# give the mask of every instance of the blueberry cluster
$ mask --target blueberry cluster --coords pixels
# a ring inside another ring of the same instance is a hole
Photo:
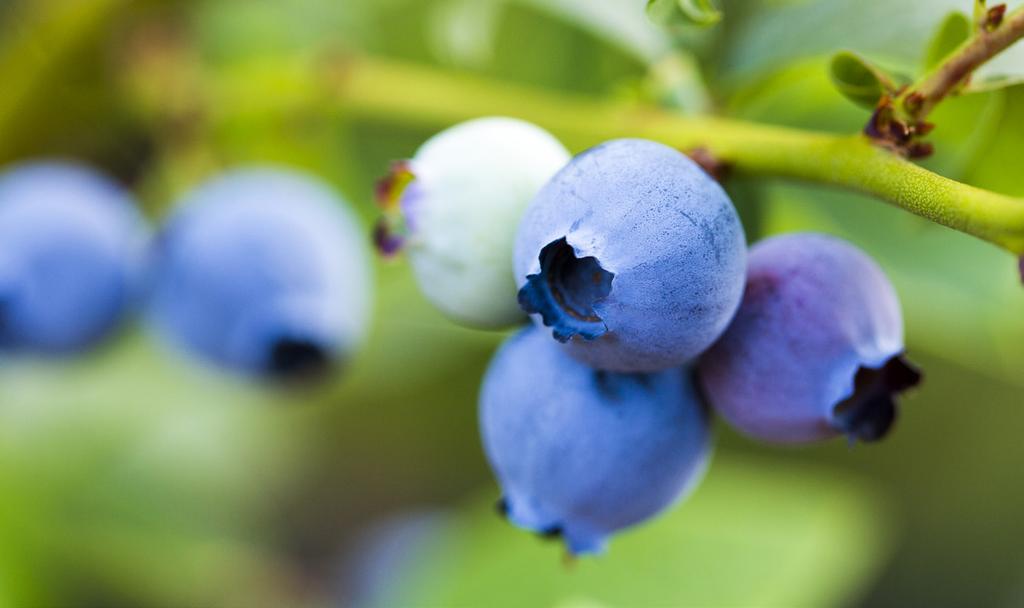
[[[608,141],[565,162],[559,144],[535,126],[509,119],[487,118],[458,125],[434,137],[409,161],[397,164],[378,192],[386,213],[377,231],[377,246],[388,255],[406,248],[427,298],[455,320],[479,327],[505,328],[520,319],[514,303],[534,322],[506,340],[489,365],[480,394],[480,427],[485,451],[503,492],[498,508],[514,524],[542,535],[561,537],[572,554],[601,553],[610,534],[648,519],[682,498],[701,478],[711,451],[710,414],[714,410],[743,434],[768,442],[804,442],[845,435],[852,440],[871,441],[885,436],[896,416],[896,396],[920,381],[919,373],[903,359],[903,323],[896,293],[879,267],[861,251],[839,239],[813,234],[791,234],[767,239],[748,250],[741,221],[727,193],[690,158],[675,149],[644,139]]]
[[[501,511],[515,524],[541,534],[560,536],[573,554],[601,552],[612,533],[655,516],[694,487],[705,470],[711,447],[710,411],[753,438],[785,444],[842,436],[869,442],[885,436],[897,414],[896,396],[919,382],[920,374],[903,359],[903,325],[897,295],[882,271],[865,253],[833,237],[798,233],[766,239],[748,251],[740,219],[727,193],[690,158],[667,146],[637,138],[609,141],[572,158],[559,142],[540,128],[511,118],[485,118],[455,126],[426,142],[410,161],[397,163],[377,191],[385,212],[374,237],[385,255],[406,250],[425,296],[452,319],[474,327],[502,329],[533,319],[501,347],[487,371],[480,396],[480,424],[485,450],[502,488]],[[178,348],[214,365],[252,376],[291,379],[322,375],[342,361],[363,341],[369,317],[371,276],[358,222],[344,201],[315,177],[269,166],[226,172],[185,195],[154,238],[128,192],[92,170],[59,162],[19,165],[0,174],[0,353],[78,353],[107,337],[131,311],[144,302],[150,324]]]
[[[369,314],[370,274],[362,231],[346,203],[316,178],[280,168],[257,168],[227,172],[186,195],[163,227],[153,237],[130,194],[91,169],[63,163],[36,163],[12,167],[0,175],[0,353],[54,354],[83,352],[111,334],[132,311],[144,306],[151,324],[183,350],[215,365],[250,375],[290,379],[325,370],[347,357],[363,338]]]

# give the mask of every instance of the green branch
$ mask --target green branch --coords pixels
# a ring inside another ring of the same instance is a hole
[[[783,177],[836,186],[871,195],[935,222],[994,243],[1018,255],[1024,254],[1024,200],[976,188],[935,174],[874,145],[864,136],[839,136],[718,118],[681,116],[649,106],[597,101],[413,65],[363,57],[348,57],[335,69],[334,92],[344,111],[355,117],[433,129],[483,115],[504,115],[522,118],[547,128],[576,148],[619,137],[640,137],[654,139],[684,150],[703,147],[737,172],[749,175]]]
[[[126,4],[127,0],[62,0],[58,1],[37,1],[21,3],[16,12],[8,18],[0,35],[0,139],[0,158],[10,152],[4,146],[14,131],[22,128],[22,111],[47,94],[53,95],[52,80],[60,76],[60,69],[65,62],[72,60],[80,45],[87,41],[108,19]]]
[[[988,11],[976,9],[977,31],[945,59],[918,81],[902,92],[896,102],[896,107],[906,114],[911,124],[923,121],[927,114],[949,94],[957,89],[977,69],[1016,42],[1024,37],[1024,7],[1004,16],[1005,5],[1000,5]],[[984,10],[984,3],[979,3],[980,8]]]

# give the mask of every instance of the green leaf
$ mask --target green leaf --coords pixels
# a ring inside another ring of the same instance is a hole
[[[431,31],[435,52],[440,41],[445,46],[470,46],[471,58],[477,65],[482,63],[476,55],[491,54],[493,45],[510,17],[508,9],[514,6],[528,7],[539,15],[552,18],[585,32],[645,63],[654,63],[672,52],[672,39],[668,32],[652,23],[637,0],[603,0],[597,3],[590,0],[450,0],[432,7],[434,26],[445,25],[448,31]],[[447,60],[451,53],[440,55]],[[455,48],[455,52],[462,52],[463,48]],[[531,35],[531,41],[538,44]]]
[[[929,44],[926,52],[924,66],[926,70],[930,69],[936,66],[969,37],[971,32],[971,21],[967,16],[959,12],[953,12],[948,14],[938,28]]]
[[[857,104],[867,108],[875,107],[884,94],[893,92],[895,88],[893,79],[882,70],[862,57],[850,51],[843,51],[833,56],[829,68],[830,76],[833,83],[843,96]]]
[[[652,98],[662,106],[676,108],[692,113],[708,113],[712,106],[711,96],[701,73],[700,67],[695,57],[685,52],[679,52],[668,55],[652,66],[645,83]]]
[[[721,20],[722,14],[713,4],[710,0],[678,0],[679,5],[685,15],[696,24],[705,26],[714,24]]]
[[[1020,160],[1021,152],[1024,148],[1024,86],[1018,86],[993,94],[1005,98],[1004,110],[998,121],[994,136],[985,141],[974,161],[973,169],[967,179],[968,183],[1016,196],[1024,196],[1024,182],[1020,178]],[[1024,292],[1019,285],[1012,285],[1014,296],[1024,296]],[[1024,332],[1024,315],[1019,317],[1021,329]],[[1018,299],[1024,304],[1024,299]],[[1024,342],[1021,349],[1024,352]]]
[[[705,481],[692,498],[666,515],[614,538],[607,556],[576,561],[568,571],[561,563],[561,546],[543,542],[501,520],[492,510],[496,490],[490,491],[456,521],[411,572],[397,573],[392,585],[400,590],[400,599],[389,598],[389,605],[422,606],[488,606],[492,608],[530,606],[824,606],[844,604],[873,577],[886,551],[886,517],[870,487],[831,469],[786,466],[727,457],[715,460]]]
[[[648,63],[658,60],[672,51],[672,40],[668,33],[651,22],[645,15],[642,5],[633,0],[602,0],[598,3],[591,0],[514,0],[574,25]]]
[[[646,7],[647,13],[650,19],[656,23],[664,25],[671,24],[677,15],[678,6],[674,0],[649,0]]]
[[[705,27],[718,23],[722,17],[722,13],[712,4],[711,0],[649,0],[647,6],[648,15],[656,22],[664,25],[677,24],[695,25]]]
[[[974,8],[973,12],[974,16],[974,23],[981,23],[985,16],[987,5],[986,0],[974,0]]]
[[[778,0],[720,0],[730,17],[729,27],[723,30],[724,39],[715,52],[716,73],[723,83],[732,86],[741,86],[750,80],[800,59],[847,49],[875,59],[890,68],[909,73],[919,70],[924,60],[923,55],[947,13],[965,8],[965,0],[894,1],[890,0],[802,0],[798,2],[782,2]],[[986,88],[1024,78],[1024,43],[1011,47],[983,66],[975,73],[975,80],[987,83]]]
[[[459,66],[478,68],[485,67],[494,55],[494,40],[497,36],[503,4],[499,1],[473,0],[450,0],[434,6],[429,23],[428,35],[434,55],[442,61]]]
[[[715,57],[722,75],[730,83],[742,83],[751,77],[780,67],[794,60],[817,55],[829,55],[844,49],[848,49],[903,71],[912,71],[920,66],[922,52],[943,15],[962,6],[965,0],[931,0],[924,2],[881,0],[808,0],[782,3],[766,0],[730,0],[723,5],[730,15],[730,26],[726,31],[727,40]]]
[[[866,119],[863,110],[851,103],[840,94],[831,80],[828,69],[830,57],[815,57],[790,64],[784,68],[768,74],[760,79],[752,79],[736,90],[729,100],[728,115],[746,120],[840,133],[849,133],[861,130]]]
[[[1003,74],[981,74],[983,75],[973,77],[963,90],[966,93],[979,93],[995,91],[1017,86],[1024,83],[1024,74],[1017,75]]]

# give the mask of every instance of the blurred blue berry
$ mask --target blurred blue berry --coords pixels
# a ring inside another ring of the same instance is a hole
[[[519,301],[522,307],[552,329],[555,339],[566,343],[573,356],[597,368],[618,371],[655,371],[685,364],[705,350],[721,335],[735,311],[742,293],[746,254],[743,230],[734,207],[722,188],[683,153],[651,141],[629,139],[608,142],[579,155],[543,188],[521,221],[515,247],[515,270],[520,284]]]
[[[357,220],[345,204],[328,186],[305,174],[277,168],[255,168],[230,172],[202,185],[186,197],[163,230],[156,247],[152,316],[154,323],[176,343],[216,364],[251,373],[288,378],[323,371],[350,353],[363,338],[368,321],[371,286],[367,252]]]
[[[41,163],[16,166],[0,174],[0,347],[45,354],[71,353],[92,345],[110,333],[137,300],[148,230],[131,196],[112,181],[84,167],[59,163]]]
[[[339,575],[335,579],[335,605],[356,608],[399,606],[402,587],[395,585],[395,581],[414,576],[420,567],[429,562],[439,545],[450,538],[454,529],[455,515],[442,510],[416,510],[385,515],[362,526],[345,555]]]
[[[674,369],[653,374],[621,374],[593,369],[572,358],[542,330],[531,326],[508,340],[496,354],[485,377],[480,398],[481,430],[485,451],[503,490],[502,510],[515,525],[541,534],[562,536],[572,554],[602,552],[609,534],[650,518],[680,498],[702,477],[710,451],[710,434],[707,415],[686,371]]]
[[[752,437],[775,442],[804,442],[828,438],[844,432],[852,440],[873,441],[885,435],[896,417],[896,395],[917,384],[921,376],[900,357],[904,351],[903,324],[896,292],[877,264],[857,248],[839,239],[817,234],[791,234],[768,239],[751,248],[746,292],[735,320],[720,341],[701,358],[698,373],[711,405],[733,426]]]
[[[403,248],[409,257],[421,290],[438,309],[455,321],[481,328],[504,328],[525,318],[516,301],[516,281],[513,274],[512,251],[518,221],[540,188],[571,158],[568,152],[553,136],[535,125],[511,118],[489,117],[461,123],[439,133],[422,145],[412,160],[396,164],[388,178],[379,183],[378,198],[387,213],[377,230],[377,247],[387,255]]]

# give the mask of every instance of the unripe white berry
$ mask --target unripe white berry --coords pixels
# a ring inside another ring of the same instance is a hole
[[[378,245],[386,254],[401,246],[408,254],[420,287],[429,300],[452,320],[479,328],[499,328],[509,326],[526,317],[517,304],[512,258],[513,243],[520,218],[538,191],[571,158],[564,146],[542,128],[516,119],[492,117],[468,121],[449,128],[425,142],[410,161],[396,164],[390,177],[383,181],[379,193],[382,205],[391,212],[378,232]]]

